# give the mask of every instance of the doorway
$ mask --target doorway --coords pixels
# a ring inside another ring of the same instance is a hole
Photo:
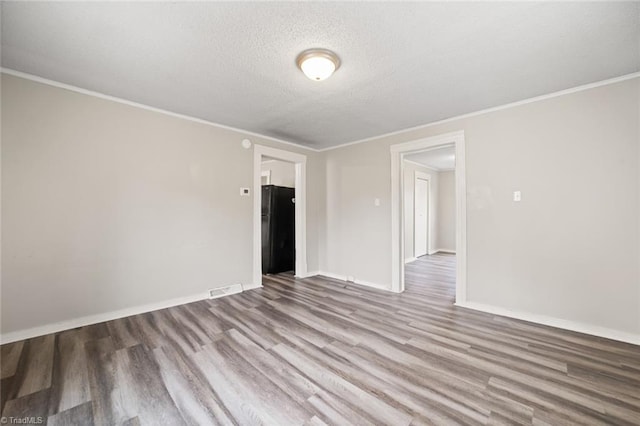
[[[267,275],[283,273],[291,273],[295,271],[295,167],[294,163],[263,156],[262,160],[261,183],[261,228],[262,248],[262,273]]]
[[[263,160],[277,160],[293,164],[294,168],[294,174],[293,179],[294,183],[295,249],[295,276],[303,278],[307,276],[306,235],[306,155],[294,153],[261,145],[254,145],[254,174],[253,191],[254,195],[253,202],[254,217],[253,232],[253,259],[252,288],[261,287],[263,270],[262,268],[263,238],[262,234],[263,226],[262,186],[263,182],[274,183],[274,175],[270,172],[267,180],[263,171]]]
[[[463,303],[466,299],[466,196],[465,167],[465,146],[464,132],[460,131],[422,139],[391,146],[391,175],[392,183],[391,187],[392,219],[392,284],[391,289],[395,292],[403,292],[405,288],[405,235],[407,215],[406,201],[407,196],[405,178],[405,161],[409,155],[449,146],[453,147],[455,155],[455,197],[455,262],[456,266],[455,291],[455,297],[456,303]],[[427,194],[432,194],[433,188],[429,187]],[[430,250],[427,246],[427,255]]]

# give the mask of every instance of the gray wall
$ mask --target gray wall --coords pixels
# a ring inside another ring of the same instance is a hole
[[[261,168],[262,171],[271,171],[271,184],[284,187],[295,188],[295,167],[294,163],[278,160],[269,160],[262,163]]]
[[[467,184],[468,301],[542,315],[634,333],[640,332],[640,210],[639,147],[640,97],[639,78],[413,130],[325,152],[328,175],[327,198],[327,255],[321,269],[389,286],[391,277],[390,184],[390,145],[464,129],[466,140]],[[513,203],[513,190],[522,190],[522,203]],[[384,208],[374,208],[370,200],[380,196]]]
[[[240,143],[247,135],[37,83],[4,74],[2,80],[2,333],[198,294],[205,296],[207,289],[238,283],[250,284],[252,273],[252,197],[240,197],[239,187],[252,187],[253,152],[242,148]],[[319,223],[324,212],[324,170],[322,154],[249,136],[253,142],[308,155],[308,268],[318,270]]]
[[[252,200],[239,196],[239,187],[252,184],[252,151],[241,149],[243,134],[3,75],[2,82],[2,333],[197,294],[218,286],[251,280]],[[308,155],[308,271],[321,270],[387,286],[390,281],[390,145],[458,130],[465,130],[467,163],[468,301],[636,333],[640,332],[640,142],[639,78],[410,131],[320,153],[249,136],[255,142]],[[522,190],[522,203],[512,202],[512,191]]]
[[[455,171],[443,171],[439,173],[438,188],[438,198],[437,203],[438,216],[437,229],[438,241],[437,246],[438,250],[456,251],[456,205]]]

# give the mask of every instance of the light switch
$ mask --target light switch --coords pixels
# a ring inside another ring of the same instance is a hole
[[[243,196],[250,196],[250,188],[240,188],[240,195]]]
[[[380,200],[379,198],[375,198],[374,201],[374,206],[380,206]]]
[[[514,191],[513,196],[513,201],[516,202],[520,202],[521,200],[521,191]]]

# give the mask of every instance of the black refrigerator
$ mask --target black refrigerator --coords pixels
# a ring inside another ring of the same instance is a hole
[[[262,189],[262,270],[264,274],[271,274],[295,270],[295,189],[266,184]]]

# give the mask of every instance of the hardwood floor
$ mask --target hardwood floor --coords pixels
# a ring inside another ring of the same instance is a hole
[[[13,343],[1,347],[1,404],[3,416],[45,418],[52,425],[88,425],[271,424],[275,425],[420,424],[515,424],[560,425],[593,424],[638,425],[640,421],[640,347],[453,307],[455,256],[440,254],[422,258],[406,267],[406,293],[398,295],[320,277],[298,280],[289,275],[266,277],[264,288],[215,300],[208,300]]]

